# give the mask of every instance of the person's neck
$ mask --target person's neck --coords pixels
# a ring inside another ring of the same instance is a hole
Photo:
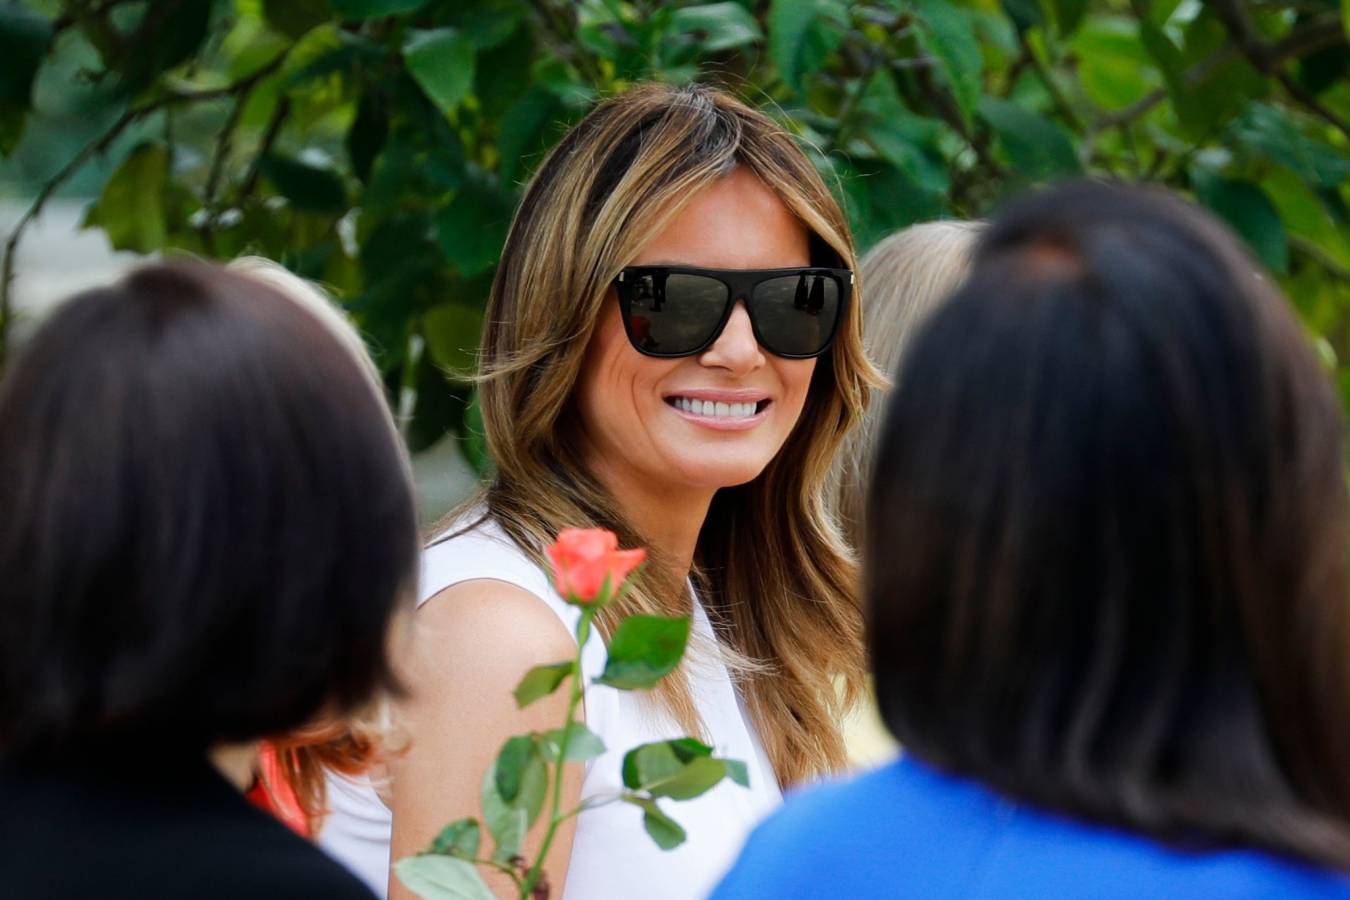
[[[628,522],[654,546],[648,547],[675,568],[675,572],[683,576],[692,568],[699,535],[716,490],[685,487],[677,488],[647,484],[636,478],[627,478],[618,473],[601,470],[597,476],[615,499]]]
[[[239,744],[225,744],[217,745],[208,750],[208,760],[220,773],[228,781],[242,792],[247,791],[254,781],[258,757],[258,746],[256,742]]]

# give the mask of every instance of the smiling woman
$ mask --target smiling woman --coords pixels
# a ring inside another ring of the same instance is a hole
[[[392,768],[388,807],[369,785],[333,779],[335,813],[320,839],[378,883],[394,858],[421,850],[449,819],[476,813],[480,774],[509,734],[551,728],[563,713],[551,697],[517,713],[510,705],[509,690],[530,667],[572,656],[574,614],[548,582],[544,547],[563,527],[603,527],[651,554],[626,595],[596,620],[603,633],[634,612],[693,616],[692,660],[647,697],[587,684],[584,718],[608,749],[566,788],[568,806],[621,789],[622,753],[635,745],[696,731],[721,754],[747,762],[751,788],[726,783],[674,811],[690,838],[664,854],[643,833],[641,811],[621,804],[581,813],[545,869],[564,897],[687,898],[706,894],[756,821],[778,802],[780,788],[844,763],[839,718],[860,688],[863,659],[854,567],[823,506],[820,488],[840,441],[860,415],[875,374],[862,353],[857,305],[850,302],[854,258],[845,218],[806,156],[773,121],[720,91],[645,85],[602,104],[572,130],[544,162],[516,214],[494,284],[481,351],[482,409],[497,472],[484,494],[450,517],[425,556],[419,642],[407,664],[414,697],[402,708],[413,749]],[[603,647],[593,643],[582,658],[588,683],[604,663]]]

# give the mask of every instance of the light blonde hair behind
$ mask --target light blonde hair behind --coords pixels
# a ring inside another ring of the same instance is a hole
[[[276,754],[279,771],[285,785],[268,784],[266,769],[259,774],[275,808],[284,808],[286,802],[280,797],[289,789],[304,816],[310,836],[317,833],[327,810],[325,770],[351,776],[369,772],[394,753],[401,751],[399,731],[393,725],[389,698],[379,697],[361,714],[342,718],[323,717],[303,727],[267,740]],[[369,388],[386,412],[386,425],[395,440],[402,443],[384,392],[383,382],[361,336],[322,288],[296,275],[277,263],[261,257],[242,257],[229,263],[228,268],[267,284],[281,296],[310,314],[341,344],[364,375]],[[411,482],[411,464],[404,453],[404,476]],[[393,631],[407,625],[407,617],[399,617],[391,627]]]
[[[967,221],[938,221],[911,226],[880,241],[862,259],[862,279],[868,288],[863,341],[872,362],[889,377],[894,377],[906,346],[923,320],[959,286],[969,272],[973,250],[984,223]],[[836,516],[853,548],[861,548],[864,499],[870,472],[870,462],[885,405],[885,388],[876,386],[863,423],[848,436],[831,472],[829,493]]]
[[[480,504],[539,566],[547,566],[542,549],[565,527],[606,527],[618,533],[622,546],[646,546],[653,555],[622,602],[602,612],[598,625],[608,635],[621,617],[637,613],[684,615],[691,611],[684,575],[623,517],[615,500],[585,466],[572,398],[589,340],[618,274],[700,189],[742,166],[771,188],[812,234],[813,263],[855,267],[851,238],[842,210],[794,139],[770,118],[723,92],[700,86],[642,85],[602,103],[571,130],[543,162],[529,186],[510,230],[488,304],[480,361],[481,407],[496,474],[483,493],[450,516],[455,521]],[[863,685],[864,659],[856,567],[825,507],[822,487],[840,442],[862,413],[877,375],[862,350],[860,309],[854,302],[831,350],[817,365],[802,417],[775,459],[750,484],[718,491],[698,541],[694,572],[700,594],[780,782],[786,785],[844,764],[846,757],[838,722]],[[701,723],[683,670],[655,688],[656,700],[693,732]]]

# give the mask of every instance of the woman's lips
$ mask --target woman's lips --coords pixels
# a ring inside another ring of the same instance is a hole
[[[696,391],[671,395],[664,398],[667,405],[684,419],[700,426],[715,430],[736,431],[752,429],[765,419],[771,401],[761,393],[751,392],[728,392]]]

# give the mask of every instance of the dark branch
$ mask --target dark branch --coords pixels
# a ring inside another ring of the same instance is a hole
[[[285,51],[275,59],[249,75],[229,85],[220,88],[197,91],[178,91],[166,93],[147,103],[127,109],[104,133],[83,147],[53,176],[42,187],[33,201],[20,218],[5,243],[3,261],[0,265],[0,369],[2,369],[8,349],[9,328],[13,320],[13,302],[12,289],[16,252],[22,236],[33,220],[39,216],[56,191],[92,158],[105,152],[132,124],[161,110],[181,104],[207,101],[236,95],[249,90],[258,82],[274,72],[282,65],[286,56]]]
[[[1275,66],[1310,54],[1345,41],[1345,33],[1337,14],[1318,18],[1297,29],[1279,42],[1268,46],[1262,53],[1265,64]],[[1127,124],[1146,113],[1167,97],[1166,88],[1159,88],[1132,104],[1099,119],[1088,130],[1089,139],[1094,133]],[[1184,72],[1181,79],[1184,86],[1193,86],[1209,78],[1223,65],[1243,51],[1236,39]]]

